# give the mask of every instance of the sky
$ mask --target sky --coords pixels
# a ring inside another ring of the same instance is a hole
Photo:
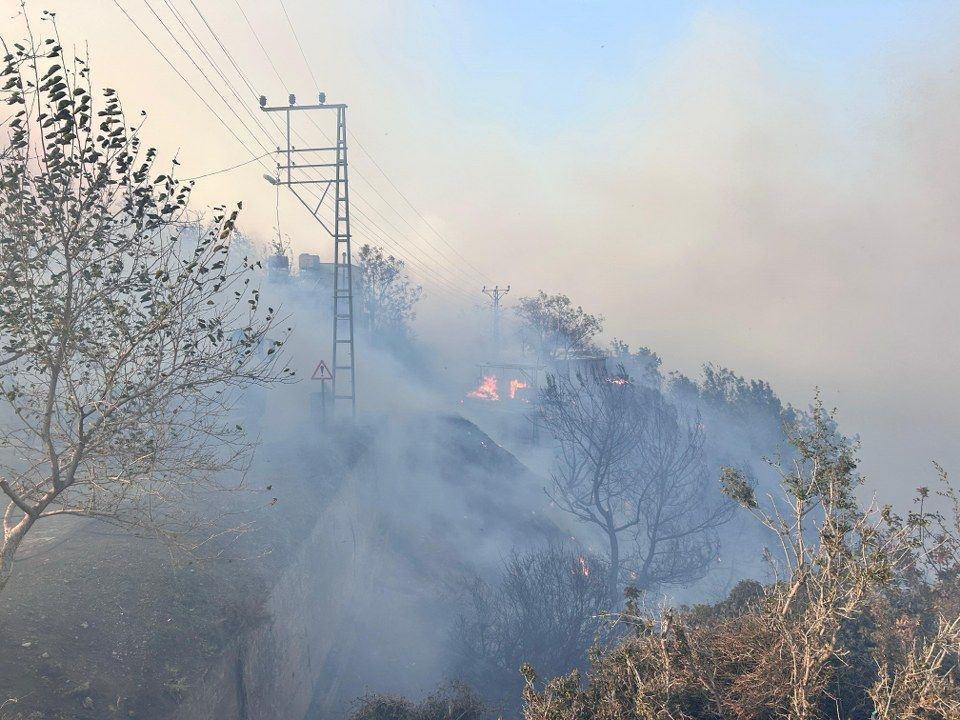
[[[932,459],[960,473],[957,292],[960,92],[956,43],[960,6],[935,2],[393,2],[290,0],[31,0],[29,11],[55,10],[63,40],[89,52],[97,84],[117,88],[127,108],[148,111],[144,136],[168,160],[176,152],[183,178],[202,175],[243,163],[282,141],[275,128],[257,129],[257,94],[281,104],[291,91],[304,103],[322,89],[330,101],[348,103],[354,235],[405,257],[426,290],[423,317],[439,324],[444,312],[483,301],[482,284],[512,285],[506,303],[541,289],[563,293],[606,319],[606,334],[659,352],[666,367],[693,375],[708,361],[769,381],[785,401],[805,407],[818,386],[828,404],[839,406],[841,427],[862,437],[865,473],[885,499],[906,500],[917,485],[933,483]],[[242,229],[264,241],[280,230],[297,252],[330,253],[330,242],[299,203],[263,181],[264,166],[255,162],[198,180],[196,205],[243,202]],[[181,28],[171,9],[176,9],[243,97],[236,100]],[[23,35],[18,1],[5,0],[1,30],[5,40]],[[216,42],[228,49],[254,91],[244,86]],[[150,7],[181,40],[202,73],[169,35]],[[164,54],[152,47],[119,8],[123,7]],[[317,129],[304,123],[299,129],[312,141]],[[197,7],[217,36],[207,33]]]

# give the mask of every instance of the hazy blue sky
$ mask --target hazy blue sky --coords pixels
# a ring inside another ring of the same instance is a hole
[[[285,0],[319,81],[330,99],[350,103],[350,123],[359,140],[435,229],[471,263],[469,268],[408,208],[355,145],[351,159],[355,202],[371,220],[355,229],[359,241],[384,237],[476,298],[484,279],[514,286],[513,297],[538,290],[567,292],[589,310],[606,315],[609,333],[660,352],[667,366],[693,374],[707,360],[771,381],[788,401],[804,404],[817,384],[840,407],[843,426],[863,435],[867,470],[877,483],[901,493],[931,479],[930,458],[958,469],[960,306],[955,289],[960,215],[958,3],[910,2],[329,2]],[[118,88],[128,107],[149,111],[146,138],[169,154],[178,150],[185,177],[222,168],[250,158],[109,0],[48,0],[31,6],[56,9],[67,42],[88,42],[98,83]],[[284,79],[278,79],[232,0],[195,0],[257,90],[280,102],[290,90],[307,99],[316,91],[276,0],[239,0]],[[264,239],[274,231],[276,197],[256,164],[200,181],[197,203],[244,201],[243,227]],[[233,114],[256,109],[253,95],[225,107],[140,0],[119,0],[227,123],[242,133]],[[297,251],[330,251],[299,206],[280,196],[281,226]],[[169,26],[183,37],[166,3],[171,3],[214,51],[189,0],[148,0]],[[457,300],[427,286],[424,335]],[[19,33],[16,19],[4,20],[4,37]],[[5,0],[11,17],[18,3]]]

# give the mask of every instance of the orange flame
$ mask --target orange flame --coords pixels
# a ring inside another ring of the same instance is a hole
[[[528,387],[528,384],[526,382],[516,379],[510,379],[509,395],[510,399],[514,399],[518,390],[523,389]]]
[[[580,570],[581,574],[585,577],[589,577],[590,570],[588,564],[586,560],[583,556],[578,556],[578,560],[580,565]]]
[[[467,393],[467,397],[495,401],[499,400],[498,386],[497,376],[490,376],[484,376],[479,386],[474,390]]]

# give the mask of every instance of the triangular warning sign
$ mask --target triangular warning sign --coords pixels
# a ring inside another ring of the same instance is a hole
[[[321,360],[314,371],[311,379],[318,380],[333,380],[333,375],[323,360]]]

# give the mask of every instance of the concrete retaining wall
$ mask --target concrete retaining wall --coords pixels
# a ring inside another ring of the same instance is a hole
[[[346,544],[351,540],[349,524],[338,518],[336,507],[320,516],[311,534],[297,551],[271,592],[265,607],[269,620],[234,640],[217,661],[193,687],[175,715],[181,720],[303,720],[314,698],[314,691],[336,639],[353,588],[330,587],[329,578],[342,578],[352,554]]]

